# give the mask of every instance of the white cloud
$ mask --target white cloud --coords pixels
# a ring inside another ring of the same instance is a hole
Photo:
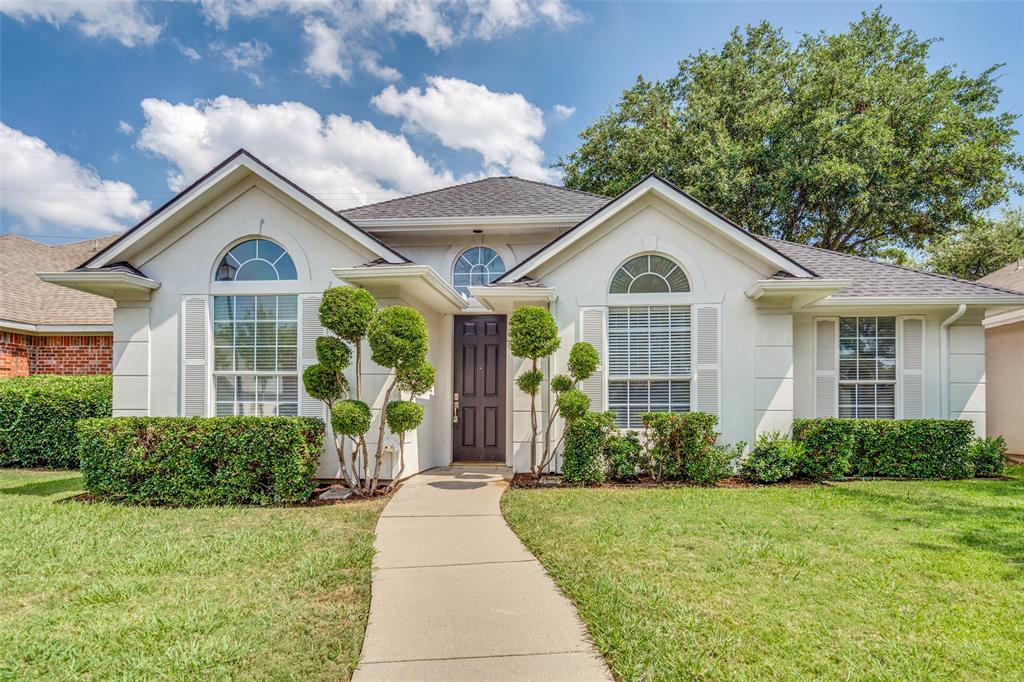
[[[157,42],[164,26],[153,23],[147,13],[136,0],[4,0],[0,5],[0,12],[20,21],[41,20],[59,28],[66,25],[73,27],[83,35],[94,38],[109,38],[117,40],[127,47]]]
[[[391,33],[417,35],[431,50],[440,51],[469,39],[491,40],[538,23],[546,23],[562,29],[582,16],[560,0],[199,0],[206,20],[224,30],[234,18],[251,19],[276,12],[292,14],[302,18],[304,33],[311,47],[306,59],[306,72],[320,78],[350,80],[355,62],[374,77],[394,79],[397,71],[373,61],[368,62],[366,55],[374,53]]]
[[[118,132],[127,135],[132,135],[135,131],[134,126],[127,122],[122,120],[119,120],[117,128]]]
[[[215,47],[226,59],[233,70],[244,73],[252,82],[258,86],[262,84],[260,74],[264,60],[271,54],[272,50],[267,44],[256,40],[245,41],[232,46],[219,45]]]
[[[307,18],[303,26],[307,41],[311,44],[311,49],[306,58],[306,72],[318,77],[327,82],[333,77],[337,77],[343,81],[348,81],[351,76],[351,71],[346,65],[342,56],[343,46],[340,33],[331,29],[321,19]]]
[[[374,52],[368,52],[363,58],[361,64],[364,71],[373,76],[386,81],[394,81],[401,80],[402,76],[401,72],[396,68],[384,65],[380,63],[380,56]]]
[[[133,187],[125,182],[103,179],[93,170],[66,155],[55,152],[42,140],[0,123],[0,182],[3,208],[23,221],[27,228],[37,230],[46,223],[73,229],[92,229],[112,232],[122,230],[126,222],[135,222],[151,211],[150,202],[139,200]]]
[[[487,173],[506,172],[530,179],[554,181],[558,174],[543,165],[544,152],[538,143],[545,133],[542,111],[519,93],[495,93],[484,86],[459,79],[434,76],[427,78],[427,88],[411,87],[403,92],[391,84],[371,100],[373,105],[382,112],[403,118],[403,131],[427,133],[434,136],[449,148],[473,150],[482,155]]]
[[[405,137],[384,131],[365,121],[357,121],[344,114],[322,115],[302,103],[252,104],[242,99],[221,96],[216,99],[174,104],[160,99],[144,99],[141,104],[146,120],[137,140],[136,147],[167,158],[175,167],[168,173],[168,185],[179,191],[240,147],[245,148],[333,207],[343,208],[450,185],[456,180],[449,171],[435,168],[412,149]]]
[[[182,43],[176,39],[172,39],[172,43],[179,51],[179,52],[189,60],[193,62],[201,60],[201,56],[199,52],[193,48]]]
[[[555,104],[553,108],[553,114],[557,119],[564,120],[572,116],[576,111],[576,107],[559,104]]]

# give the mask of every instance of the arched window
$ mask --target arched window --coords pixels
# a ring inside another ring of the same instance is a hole
[[[614,294],[686,293],[690,291],[688,279],[682,269],[668,258],[658,255],[640,255],[631,259],[621,266],[612,278],[609,293]]]
[[[485,246],[475,246],[464,251],[455,261],[453,269],[453,286],[462,294],[468,296],[468,287],[485,285],[490,283],[505,272],[505,265],[502,259],[495,250]]]
[[[264,239],[251,239],[236,245],[227,252],[217,268],[216,281],[246,281],[291,280],[297,279],[296,269],[293,261],[286,251],[274,242]]]

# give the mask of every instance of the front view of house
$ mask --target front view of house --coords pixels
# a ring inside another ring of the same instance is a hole
[[[324,406],[304,393],[300,374],[315,358],[320,294],[331,285],[365,287],[384,305],[401,302],[422,312],[432,336],[428,360],[438,368],[437,385],[423,398],[425,421],[406,447],[407,473],[456,462],[491,462],[529,469],[530,400],[512,381],[523,364],[506,350],[506,318],[519,305],[547,306],[558,323],[563,343],[546,374],[564,371],[569,349],[578,340],[592,343],[601,357],[601,369],[582,386],[596,410],[613,410],[621,427],[636,427],[646,411],[703,411],[718,414],[722,442],[752,441],[760,431],[787,430],[795,417],[832,416],[870,418],[950,417],[973,420],[978,435],[986,433],[984,316],[1024,305],[1022,294],[752,235],[654,175],[613,199],[515,178],[492,178],[339,212],[334,211],[242,149],[75,270],[39,274],[45,281],[114,298],[114,415],[203,416],[242,414],[324,416]],[[385,374],[371,370],[363,391],[381,405]],[[337,452],[328,444],[319,471],[325,479],[338,475]]]

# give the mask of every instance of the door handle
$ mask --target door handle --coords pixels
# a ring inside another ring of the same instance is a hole
[[[459,420],[459,394],[454,392],[453,407],[453,414],[452,423],[457,424]]]

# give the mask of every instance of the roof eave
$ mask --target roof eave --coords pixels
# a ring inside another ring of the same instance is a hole
[[[553,287],[541,286],[537,287],[509,286],[472,286],[468,288],[470,296],[485,306],[496,312],[509,311],[518,303],[534,304],[541,303],[552,303],[557,300],[557,292]]]
[[[960,304],[982,306],[1011,306],[1024,305],[1024,294],[1017,296],[1008,295],[996,296],[888,296],[884,297],[856,296],[831,296],[815,303],[811,306],[816,308],[868,306],[876,307],[899,306],[947,306]]]
[[[385,287],[397,287],[400,297],[419,299],[436,311],[444,313],[458,313],[468,308],[468,301],[450,285],[432,268],[426,265],[396,265],[378,265],[370,267],[354,267],[332,268],[332,272],[339,279],[372,291],[376,288]]]
[[[160,283],[148,278],[120,271],[71,271],[67,272],[47,272],[35,273],[42,281],[72,289],[116,300],[148,300],[151,293],[160,287]]]

